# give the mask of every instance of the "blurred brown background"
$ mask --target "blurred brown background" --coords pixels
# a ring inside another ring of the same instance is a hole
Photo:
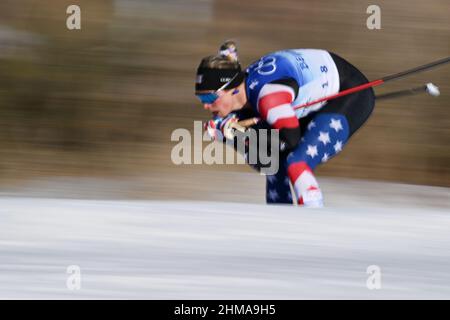
[[[105,177],[123,180],[133,177],[147,177],[160,186],[141,191],[144,197],[158,197],[171,191],[172,183],[185,186],[180,192],[203,190],[191,182],[210,181],[216,170],[231,172],[253,172],[245,166],[176,166],[171,163],[170,152],[175,143],[170,141],[171,132],[177,128],[193,129],[193,120],[206,120],[209,116],[193,95],[194,75],[198,62],[203,56],[214,54],[222,41],[231,38],[238,40],[242,64],[247,65],[268,52],[289,48],[322,48],[336,52],[354,64],[372,80],[450,55],[450,35],[449,4],[447,0],[376,1],[381,8],[381,30],[369,30],[366,26],[367,8],[373,1],[320,1],[154,0],[69,0],[1,0],[0,9],[0,183],[7,188],[45,177]],[[319,175],[396,181],[450,187],[450,114],[450,68],[446,66],[376,88],[377,93],[416,86],[432,81],[441,88],[441,97],[435,98],[424,95],[380,102],[370,120],[353,138],[342,154],[318,170]],[[81,7],[82,30],[69,31],[66,27],[66,7],[74,3]],[[218,185],[216,190],[233,193],[229,186]]]

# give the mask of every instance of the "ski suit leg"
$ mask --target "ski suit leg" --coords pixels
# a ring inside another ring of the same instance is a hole
[[[290,183],[289,178],[287,174],[286,161],[285,156],[284,158],[280,157],[279,162],[279,169],[277,173],[273,175],[266,175],[266,202],[269,204],[293,204],[293,199],[289,183]]]
[[[319,186],[312,172],[319,164],[327,161],[341,151],[348,139],[349,135],[349,125],[344,115],[328,113],[326,114],[318,114],[309,122],[308,127],[298,146],[287,157],[288,174],[294,188],[298,200],[300,204],[306,199],[305,197],[309,191],[316,190],[320,192]]]

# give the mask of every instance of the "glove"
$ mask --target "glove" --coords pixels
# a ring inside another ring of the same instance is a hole
[[[234,128],[239,120],[235,113],[231,113],[224,118],[216,117],[208,121],[204,125],[204,129],[208,132],[209,136],[215,140],[219,141],[232,140],[234,139],[234,131],[238,128]]]

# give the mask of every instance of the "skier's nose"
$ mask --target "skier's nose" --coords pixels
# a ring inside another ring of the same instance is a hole
[[[203,104],[205,110],[210,110],[212,106],[212,104]]]

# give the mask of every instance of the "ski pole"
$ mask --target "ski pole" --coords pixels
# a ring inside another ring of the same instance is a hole
[[[294,110],[307,107],[321,102],[331,100],[340,97],[372,87],[380,85],[389,81],[395,80],[409,75],[427,70],[437,66],[445,64],[450,62],[450,57],[449,57],[423,65],[404,71],[395,74],[389,75],[380,79],[376,80],[351,88],[342,91],[338,93],[296,106],[293,106]]]
[[[392,92],[387,93],[375,96],[376,100],[384,100],[406,96],[419,94],[423,93],[427,93],[432,96],[439,96],[440,92],[438,87],[432,83],[428,83],[421,86]],[[246,119],[236,122],[237,127],[241,127],[238,129],[246,128],[252,126],[256,124],[261,120],[255,117],[253,118]]]

